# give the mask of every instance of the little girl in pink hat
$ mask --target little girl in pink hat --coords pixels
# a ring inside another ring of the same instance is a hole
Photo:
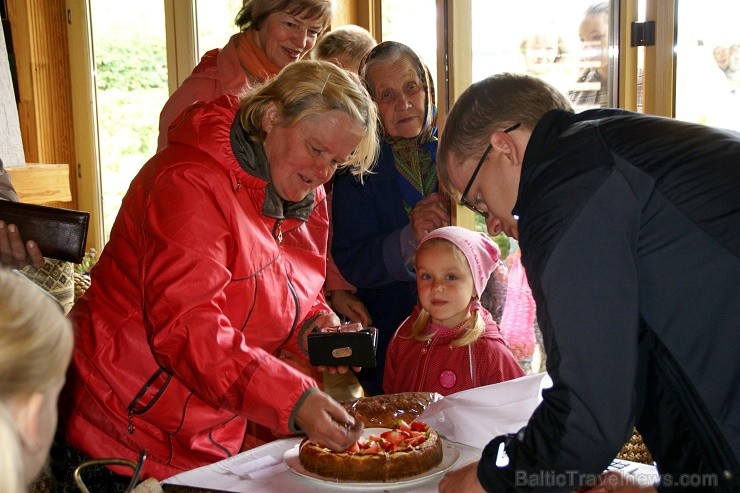
[[[385,393],[416,391],[438,392],[443,395],[524,376],[524,372],[508,348],[492,315],[480,304],[479,299],[499,259],[499,249],[487,235],[456,226],[438,228],[425,236],[417,248],[414,261],[419,301],[412,313],[395,332],[387,350],[383,384]]]

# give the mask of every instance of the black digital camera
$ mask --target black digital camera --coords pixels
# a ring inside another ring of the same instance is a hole
[[[333,327],[314,328],[307,338],[309,359],[311,364],[317,366],[344,366],[369,368],[376,367],[377,329],[373,327],[364,327],[357,323]]]

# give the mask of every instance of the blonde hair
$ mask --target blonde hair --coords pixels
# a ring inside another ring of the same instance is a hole
[[[314,59],[330,61],[334,58],[342,56],[346,56],[358,66],[366,53],[378,44],[370,32],[359,26],[351,24],[340,26],[331,30],[321,37],[312,50],[312,55]]]
[[[322,32],[328,28],[332,20],[334,9],[334,0],[244,0],[241,8],[235,19],[235,23],[241,31],[252,29],[259,31],[266,18],[274,12],[283,12],[306,19],[319,18],[323,27]]]
[[[282,116],[281,125],[288,127],[299,122],[308,116],[327,113],[331,111],[341,111],[345,113],[363,129],[363,136],[349,161],[339,164],[338,169],[349,167],[353,175],[360,176],[369,171],[375,161],[379,151],[377,132],[377,109],[358,77],[328,62],[311,60],[302,60],[288,65],[273,79],[251,91],[242,99],[240,113],[240,124],[253,140],[263,142],[266,135],[262,127],[262,120],[271,103],[277,103]]]
[[[13,397],[22,397],[47,390],[63,376],[70,361],[74,341],[71,327],[61,308],[38,287],[26,279],[5,269],[0,269],[0,451],[0,490],[13,493],[27,491],[21,448],[15,424],[6,403]]]
[[[473,343],[485,333],[485,322],[476,309],[460,328],[461,335],[450,343],[450,347],[460,347],[467,346]],[[426,241],[419,246],[415,254],[414,263],[415,264],[418,253],[432,247],[443,247],[460,262],[467,267],[469,273],[472,276],[467,258],[461,250],[451,242],[444,238],[433,238]],[[432,316],[422,307],[417,319],[412,326],[411,333],[408,338],[423,342],[433,338],[435,334],[426,332],[427,327],[431,317]]]

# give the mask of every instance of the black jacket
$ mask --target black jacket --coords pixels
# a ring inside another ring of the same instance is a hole
[[[546,114],[533,131],[525,154],[515,215],[519,216],[520,245],[547,351],[547,366],[554,383],[526,426],[516,435],[496,437],[486,448],[477,472],[486,490],[525,489],[572,490],[578,482],[604,470],[637,427],[656,462],[665,486],[682,487],[704,480],[701,490],[740,491],[740,391],[740,134],[665,118],[645,116],[618,110],[596,110],[575,114],[556,110]],[[500,443],[504,443],[509,460],[498,458]]]

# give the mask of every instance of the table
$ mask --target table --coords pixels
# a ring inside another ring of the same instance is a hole
[[[340,484],[316,481],[299,475],[291,471],[283,461],[283,454],[300,443],[301,438],[288,438],[275,441],[241,453],[235,456],[210,465],[191,470],[166,479],[163,483],[203,487],[233,492],[266,493],[280,492],[301,493],[333,491],[369,491],[358,484]],[[438,474],[425,481],[407,485],[385,485],[381,488],[374,488],[375,491],[411,492],[437,492],[439,483],[445,474]],[[482,450],[460,443],[450,442],[460,453],[460,457],[452,469],[457,469],[479,459]]]

